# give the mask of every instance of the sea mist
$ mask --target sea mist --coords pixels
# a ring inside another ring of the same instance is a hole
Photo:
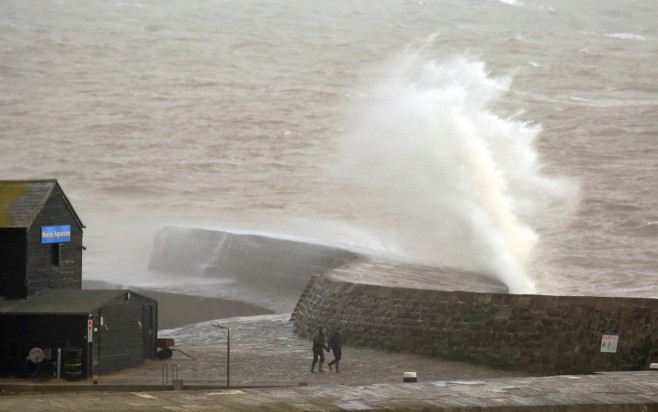
[[[385,68],[385,79],[361,99],[353,129],[342,138],[339,171],[353,195],[350,201],[352,210],[358,210],[350,223],[380,240],[385,248],[398,253],[444,265],[480,272],[503,281],[512,293],[535,293],[535,280],[527,273],[539,235],[532,225],[553,207],[566,204],[563,198],[574,195],[573,187],[558,178],[546,177],[542,172],[538,154],[534,144],[541,131],[541,127],[511,118],[503,118],[495,113],[494,106],[509,91],[510,79],[490,77],[483,62],[461,57],[442,62],[428,59],[416,53],[403,56]]]

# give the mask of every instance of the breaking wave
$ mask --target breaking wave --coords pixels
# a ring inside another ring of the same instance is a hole
[[[340,173],[354,193],[351,204],[360,211],[352,223],[377,238],[390,250],[409,256],[487,274],[504,282],[512,293],[535,293],[535,282],[527,272],[539,237],[535,228],[543,213],[564,212],[572,206],[578,190],[566,180],[547,176],[542,173],[539,156],[534,144],[542,127],[495,114],[491,107],[509,90],[510,78],[490,78],[483,62],[463,57],[442,61],[428,59],[420,53],[409,53],[386,67],[382,81],[366,97],[362,107],[358,107],[354,128],[342,138]]]

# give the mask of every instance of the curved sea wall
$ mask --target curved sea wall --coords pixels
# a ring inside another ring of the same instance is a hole
[[[586,373],[604,371],[647,369],[650,362],[658,362],[658,300],[575,296],[513,295],[499,282],[482,275],[438,266],[399,261],[331,246],[267,236],[200,229],[166,227],[159,232],[155,239],[150,268],[183,276],[189,275],[231,278],[255,288],[264,288],[278,300],[276,289],[302,294],[293,314],[295,332],[310,339],[320,325],[344,327],[346,343],[393,351],[413,353],[484,364],[498,368],[513,369],[542,374]],[[607,346],[617,339],[617,347]]]
[[[336,247],[254,234],[247,234],[213,230],[168,226],[161,229],[156,235],[148,269],[185,276],[202,276],[233,279],[245,282],[250,282],[268,288],[302,291],[312,275],[324,273],[354,260],[358,257],[355,253]]]
[[[148,269],[184,276],[201,276],[232,279],[255,286],[281,290],[302,292],[312,276],[331,272],[344,275],[354,282],[396,285],[401,284],[418,287],[430,286],[435,289],[454,290],[467,290],[485,292],[507,292],[507,287],[499,281],[480,274],[441,266],[395,260],[391,257],[375,256],[334,246],[264,235],[192,228],[166,226],[156,234]]]
[[[650,362],[658,362],[658,299],[642,299],[574,296],[522,295],[415,289],[352,282],[344,277],[329,273],[314,279],[298,304],[294,318],[294,331],[303,337],[311,338],[321,324],[332,328],[341,324],[347,345],[359,345],[391,351],[398,351],[472,362],[504,369],[512,369],[541,374],[566,374],[647,369]],[[618,339],[616,352],[604,352],[613,350],[615,335]]]

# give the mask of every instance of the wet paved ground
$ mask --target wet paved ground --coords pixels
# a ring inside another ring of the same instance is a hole
[[[219,387],[226,385],[226,331],[212,327],[212,321],[161,332],[161,337],[176,338],[176,348],[196,358],[190,358],[177,351],[170,361],[150,361],[141,366],[101,377],[97,390],[110,389],[112,385],[143,384],[161,384],[163,367],[168,370],[171,384],[171,369],[174,364],[185,385],[202,384],[215,386],[196,391],[106,392],[24,394],[0,396],[0,411],[145,411],[164,410],[183,411],[216,410],[220,411],[359,410],[415,409],[440,410],[447,408],[505,408],[509,410],[526,410],[539,405],[596,405],[597,411],[620,410],[607,408],[614,404],[629,404],[632,410],[658,411],[658,371],[614,373],[584,376],[524,377],[519,372],[494,370],[486,367],[404,354],[388,353],[345,345],[341,372],[310,373],[311,342],[293,335],[287,314],[227,319],[222,322],[231,330],[231,385],[240,389],[224,390]],[[404,371],[415,371],[418,376],[418,383],[401,383]],[[52,380],[38,384],[41,391],[67,381]],[[244,385],[258,386],[267,384],[291,385],[277,388],[244,388]],[[70,384],[74,386],[92,386],[89,381]],[[643,404],[649,405],[648,409],[632,409]],[[348,341],[350,331],[344,331]],[[296,387],[302,382],[308,387]]]
[[[329,373],[326,363],[334,357],[326,352],[325,373],[310,373],[312,355],[311,342],[292,333],[292,322],[288,322],[289,314],[236,318],[219,321],[229,327],[231,337],[230,368],[232,384],[250,384],[276,382],[306,382],[310,385],[362,385],[376,383],[392,383],[401,382],[405,371],[416,371],[420,380],[438,380],[522,376],[520,372],[495,370],[488,367],[400,353],[386,353],[371,349],[349,347],[349,330],[344,331],[346,343],[340,365],[341,373]],[[177,349],[196,358],[192,359],[177,351],[170,361],[150,361],[140,367],[118,372],[101,378],[102,382],[117,382],[161,383],[163,365],[171,370],[173,364],[178,371],[178,377],[186,383],[211,383],[226,384],[226,331],[211,326],[218,321],[211,321],[160,332],[159,337],[170,337],[175,339]]]
[[[645,412],[658,411],[658,384],[655,371],[644,372],[623,372],[582,376],[560,376],[540,378],[504,378],[484,380],[442,381],[411,383],[377,384],[362,386],[326,385],[292,388],[276,388],[186,391],[116,392],[38,394],[0,397],[0,411],[187,411],[327,411],[350,410],[428,410],[457,412],[476,411],[550,411]]]

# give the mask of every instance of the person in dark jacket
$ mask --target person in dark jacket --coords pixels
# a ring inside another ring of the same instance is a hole
[[[329,346],[333,352],[334,360],[328,363],[329,369],[332,370],[332,366],[335,365],[337,374],[339,371],[339,363],[341,358],[342,352],[341,354],[342,348],[342,329],[340,326],[331,333],[329,339]]]
[[[324,373],[323,367],[324,359],[324,355],[323,350],[329,351],[329,347],[325,343],[325,337],[327,330],[325,327],[320,327],[318,333],[314,336],[313,343],[313,358],[311,372],[315,374],[315,366],[319,359],[319,366],[318,370],[320,373]]]

